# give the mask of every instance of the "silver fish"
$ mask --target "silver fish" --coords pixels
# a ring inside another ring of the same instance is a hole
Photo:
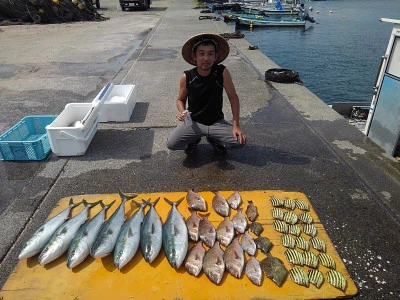
[[[247,227],[247,220],[245,216],[242,212],[243,209],[241,208],[240,207],[234,217],[233,215],[232,221],[234,225],[235,230],[240,233],[244,233]]]
[[[234,209],[237,209],[242,202],[242,200],[241,196],[238,191],[235,191],[234,193],[230,195],[227,199],[227,202],[230,207]]]
[[[311,246],[315,249],[322,252],[326,252],[326,246],[325,242],[317,237],[314,237],[310,239]]]
[[[317,234],[317,230],[315,226],[313,225],[315,224],[304,224],[303,229],[304,233],[312,237],[315,237]]]
[[[253,222],[255,221],[258,215],[258,210],[256,206],[254,205],[252,200],[248,200],[248,205],[245,212],[249,220]]]
[[[249,254],[249,255],[254,256],[257,248],[256,244],[253,238],[249,233],[250,232],[246,231],[245,232],[242,236],[241,241],[241,245],[244,251]]]
[[[57,229],[68,219],[71,209],[81,204],[82,202],[77,203],[73,203],[73,199],[71,197],[67,208],[49,220],[39,227],[23,246],[23,247],[18,257],[19,259],[23,259],[31,257],[41,252],[44,247],[48,242]]]
[[[223,258],[224,256],[224,251],[221,249],[218,241],[216,241],[211,249],[208,250],[205,255],[203,261],[203,270],[206,275],[211,281],[217,285],[221,282],[225,269],[225,263]]]
[[[188,210],[192,213],[191,214],[186,220],[186,222],[185,222],[187,227],[190,240],[197,242],[199,239],[199,230],[200,218],[197,214],[197,211],[189,207],[188,206]]]
[[[160,218],[154,207],[156,205],[160,198],[158,198],[152,203],[146,203],[151,206],[149,211],[146,214],[143,221],[141,226],[140,241],[140,247],[144,258],[147,263],[152,263],[159,253],[161,249],[162,245],[162,223]]]
[[[197,193],[192,190],[188,190],[186,198],[189,206],[190,207],[195,210],[201,211],[205,211],[207,210],[207,206],[205,201],[204,198]]]
[[[114,251],[114,266],[120,269],[124,267],[135,255],[139,247],[140,239],[140,231],[142,222],[144,218],[144,214],[143,210],[147,204],[145,203],[140,204],[133,200],[132,201],[135,205],[139,207],[139,208],[122,226],[117,238]]]
[[[234,228],[233,223],[229,218],[230,217],[225,217],[224,219],[219,225],[216,230],[216,237],[220,244],[224,246],[228,246],[234,238],[235,232]]]
[[[244,254],[243,249],[239,243],[237,235],[233,240],[231,244],[229,244],[225,250],[224,257],[225,264],[226,268],[230,274],[236,278],[240,278],[244,267]]]
[[[293,210],[296,208],[296,204],[295,201],[292,200],[288,198],[287,198],[283,201],[283,205],[287,208]]]
[[[91,219],[81,226],[78,232],[73,239],[70,246],[68,250],[67,259],[67,264],[68,268],[73,268],[80,264],[90,253],[90,250],[101,227],[105,220],[105,214],[106,210],[112,206],[115,202],[115,200],[108,205],[104,205],[102,201],[100,204],[102,207],[101,211],[98,213]]]
[[[288,248],[284,253],[285,256],[288,262],[293,264],[303,266],[304,264],[304,259],[302,253],[297,250],[298,249],[294,249]]]
[[[283,199],[282,201],[279,197],[273,196],[271,196],[270,200],[271,204],[275,207],[278,207],[283,206]]]
[[[218,214],[223,217],[225,217],[229,215],[229,211],[230,209],[226,199],[217,191],[218,192],[213,192],[215,195],[212,200],[212,206],[214,210]]]
[[[252,283],[258,286],[261,286],[262,280],[262,272],[261,267],[259,261],[252,256],[251,256],[249,260],[247,261],[245,269],[245,273],[246,275]]]
[[[318,257],[318,261],[324,266],[328,268],[335,269],[336,267],[336,265],[334,259],[330,255],[323,252],[320,252],[317,257]]]
[[[119,188],[119,194],[121,199],[121,203],[116,210],[108,220],[102,226],[91,248],[90,253],[92,257],[97,258],[105,257],[113,252],[119,232],[124,222],[125,218],[125,202],[138,196],[137,194],[131,196],[125,195]]]
[[[99,203],[90,204],[83,200],[83,204],[85,205],[85,208],[75,216],[60,226],[46,245],[41,252],[38,259],[39,264],[43,265],[51,262],[58,258],[67,251],[74,237],[83,223],[87,220],[88,216],[89,209]]]
[[[209,215],[210,217],[210,212],[206,214],[199,214],[199,215],[201,219],[199,225],[199,239],[204,242],[205,246],[211,247],[214,245],[216,238],[216,231],[214,227],[210,221],[208,219]]]
[[[203,260],[206,252],[202,244],[202,242],[198,242],[195,246],[192,247],[188,255],[185,263],[185,267],[189,274],[196,277],[199,275],[202,269],[203,265]]]
[[[166,257],[172,267],[177,269],[180,267],[186,256],[188,248],[188,233],[186,225],[182,215],[177,209],[177,207],[184,199],[184,197],[175,202],[173,202],[164,197],[164,199],[171,207],[167,219],[164,224],[162,232],[163,246]]]
[[[296,242],[294,238],[291,235],[287,234],[283,234],[280,239],[282,245],[288,248],[295,248],[296,244]]]

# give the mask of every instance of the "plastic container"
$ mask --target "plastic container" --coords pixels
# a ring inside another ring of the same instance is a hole
[[[111,89],[105,100],[100,113],[100,122],[127,122],[129,121],[136,103],[137,95],[135,85],[113,85],[109,88]]]
[[[69,103],[57,118],[50,124],[46,128],[53,153],[59,156],[77,156],[84,155],[97,130],[98,125],[100,118],[100,113],[102,105],[110,92],[113,85],[109,83],[97,96],[92,103]]]
[[[41,160],[45,158],[51,150],[48,136],[46,130],[46,126],[55,120],[57,116],[42,115],[44,116],[27,116],[22,119],[15,125],[6,132],[0,136],[0,160]]]

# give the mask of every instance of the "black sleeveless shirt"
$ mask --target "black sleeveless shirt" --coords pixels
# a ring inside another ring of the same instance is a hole
[[[197,67],[183,72],[186,74],[186,85],[188,101],[188,109],[191,113],[192,119],[197,122],[208,126],[213,124],[217,121],[223,119],[224,115],[222,110],[223,106],[223,73],[225,66],[220,64],[213,66],[211,72],[208,76],[204,77],[198,74]]]

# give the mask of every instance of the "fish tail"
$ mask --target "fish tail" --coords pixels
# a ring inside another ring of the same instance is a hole
[[[122,190],[118,187],[119,194],[121,198],[122,202],[126,202],[126,201],[137,197],[139,195],[137,194],[129,194],[129,195],[122,192]]]
[[[160,197],[159,197],[152,203],[152,206],[154,206],[154,208],[160,199]]]
[[[210,213],[203,214],[199,213],[198,212],[198,216],[202,219],[208,218],[210,215]]]
[[[151,201],[150,203],[151,198],[147,200],[143,199],[142,198],[143,203],[145,203],[147,205],[151,205]]]
[[[69,203],[69,207],[70,205],[72,209],[73,208],[80,205],[81,204],[83,203],[81,202],[73,203],[73,199],[71,196]]]
[[[164,198],[164,199],[169,205],[173,206],[174,204],[175,203],[169,200],[165,197]]]
[[[107,209],[111,207],[116,201],[115,199],[114,201],[113,201],[109,204],[108,205],[104,205],[102,201],[101,200],[102,208]]]

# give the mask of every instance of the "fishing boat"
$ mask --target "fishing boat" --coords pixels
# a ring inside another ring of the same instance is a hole
[[[270,16],[294,16],[298,15],[299,11],[299,9],[295,8],[281,9],[281,10],[274,8],[262,6],[244,5],[240,7],[242,8],[242,10],[247,13],[255,13],[262,12]]]
[[[237,17],[235,21],[237,26],[241,26],[260,27],[305,27],[306,23],[306,21],[298,19],[274,19],[262,17],[256,16],[258,17]]]

